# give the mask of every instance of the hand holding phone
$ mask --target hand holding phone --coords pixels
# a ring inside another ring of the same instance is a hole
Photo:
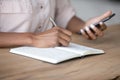
[[[92,24],[89,26],[84,27],[84,29],[81,29],[79,33],[80,34],[81,34],[85,37],[89,39],[95,39],[99,36],[102,36],[103,34],[103,32],[102,31],[106,29],[106,25],[104,24],[103,23],[109,20],[114,16],[115,16],[115,13],[113,13],[113,14],[107,17],[96,23]],[[105,14],[107,14],[106,12]],[[94,19],[94,18],[93,17],[93,19]]]
[[[101,22],[105,22],[109,20],[116,15],[114,12],[113,14],[108,17],[107,17],[99,22],[98,22],[94,24],[91,24],[97,27],[98,28],[100,28],[99,23]],[[90,29],[92,32],[94,31],[90,28]],[[78,33],[81,34],[81,32]]]
[[[94,24],[92,24],[96,26],[99,25],[100,22],[105,22],[109,20],[116,15],[115,14],[114,12],[113,14],[106,18],[97,23]]]

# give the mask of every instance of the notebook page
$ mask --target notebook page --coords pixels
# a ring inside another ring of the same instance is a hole
[[[20,47],[18,48],[14,48],[9,51],[16,54],[17,54],[26,56],[37,59],[52,63],[58,63],[62,61],[77,57],[78,57],[78,54],[76,54],[72,52],[64,51],[53,48],[42,48],[28,47]]]
[[[82,56],[92,54],[100,54],[105,52],[102,50],[93,48],[80,45],[74,43],[70,43],[68,47],[56,47],[56,49],[67,51],[72,52],[78,54],[80,54]]]

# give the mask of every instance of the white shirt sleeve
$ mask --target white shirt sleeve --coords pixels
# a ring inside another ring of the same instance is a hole
[[[30,0],[0,0],[0,32],[25,32],[29,31],[30,21],[29,19],[32,13],[32,7],[30,2],[28,1]]]
[[[75,17],[75,11],[71,5],[70,2],[70,0],[56,0],[56,16],[55,20],[58,26],[65,28],[66,28],[68,23],[71,19],[74,15]]]

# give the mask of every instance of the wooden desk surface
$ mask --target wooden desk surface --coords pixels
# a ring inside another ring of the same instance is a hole
[[[29,58],[17,55],[11,54],[9,53],[9,49],[0,49],[0,80],[120,80],[120,40],[120,25],[115,25],[108,28],[108,30],[104,33],[106,34],[104,37],[97,40],[92,41],[86,40],[81,37],[78,35],[74,35],[73,38],[73,42],[87,46],[88,46],[105,50],[106,54],[101,55],[91,56],[83,58],[80,58],[69,61],[55,65],[47,63]]]

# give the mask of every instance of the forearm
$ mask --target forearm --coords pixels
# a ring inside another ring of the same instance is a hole
[[[32,41],[31,36],[33,34],[29,33],[10,33],[0,32],[0,47],[7,47],[20,46],[26,46],[24,45],[28,46],[26,45],[31,45]]]
[[[79,30],[85,26],[85,22],[79,18],[75,16],[70,20],[70,21],[67,26],[67,29],[73,32],[76,32],[74,33],[81,31]]]

